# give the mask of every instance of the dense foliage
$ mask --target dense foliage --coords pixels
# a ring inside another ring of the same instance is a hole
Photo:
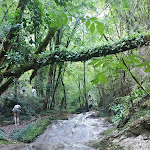
[[[149,93],[150,70],[149,51],[150,34],[149,16],[150,10],[148,0],[118,0],[114,1],[110,0],[91,0],[85,1],[78,0],[74,1],[62,0],[64,1],[52,0],[5,0],[0,2],[0,32],[0,103],[3,108],[3,113],[7,116],[11,115],[13,105],[17,102],[20,102],[22,107],[22,115],[36,115],[42,110],[50,109],[74,112],[88,111],[88,95],[91,94],[95,103],[94,107],[101,112],[101,116],[110,115],[115,115],[113,121],[123,120],[130,116],[136,109],[140,109],[138,103],[144,103],[143,100]],[[38,99],[34,98],[32,92],[32,86],[37,90]],[[25,96],[20,92],[25,89]]]

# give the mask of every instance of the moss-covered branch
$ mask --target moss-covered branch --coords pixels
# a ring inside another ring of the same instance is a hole
[[[43,57],[40,60],[36,61],[36,59],[33,63],[33,61],[30,63],[22,65],[21,66],[20,68],[17,68],[12,71],[12,69],[8,70],[1,74],[4,77],[16,76],[15,77],[19,76],[25,72],[32,69],[37,69],[55,62],[61,62],[70,61],[74,62],[79,61],[85,61],[90,59],[93,57],[99,57],[114,54],[134,49],[140,46],[147,45],[150,43],[150,36],[146,35],[148,36],[143,36],[126,40],[122,40],[117,43],[110,45],[106,45],[92,49],[86,51],[80,52],[72,52],[61,50],[63,51],[55,51],[50,54]],[[43,47],[42,47],[43,49],[46,45]]]
[[[85,61],[91,59],[93,57],[100,57],[115,54],[129,50],[131,50],[145,45],[149,45],[150,43],[150,35],[144,35],[146,36],[135,37],[130,39],[124,40],[122,40],[118,42],[113,44],[105,45],[95,48],[80,52],[76,52],[60,51],[55,51],[51,54],[48,56],[46,56],[47,62],[44,64],[42,65],[46,65],[52,62],[56,62],[73,61]],[[44,59],[43,57],[42,59]]]
[[[55,51],[48,55],[44,56],[37,61],[37,60],[30,62],[27,64],[20,65],[22,66],[20,67],[12,70],[12,69],[6,71],[2,73],[1,72],[1,76],[6,77],[12,77],[19,78],[23,73],[32,69],[38,69],[42,67],[50,64],[55,62],[74,61],[85,61],[90,59],[93,57],[99,57],[114,54],[134,49],[140,46],[149,45],[150,41],[150,37],[149,35],[145,35],[147,36],[136,37],[126,40],[122,40],[116,43],[102,46],[92,49],[81,52],[76,52],[60,51]],[[7,84],[2,85],[0,88],[0,91],[1,91],[2,87],[2,86],[6,85],[5,86],[6,91],[9,86],[8,82],[9,83],[11,84],[12,83],[7,81]],[[41,47],[41,49],[36,53],[40,53],[43,49],[44,47],[45,49],[48,43],[46,44],[42,44],[45,45]],[[3,88],[3,93],[5,90]],[[2,94],[2,92],[0,92],[0,95]],[[49,35],[51,35],[50,33]]]
[[[51,28],[48,33],[41,45],[40,45],[35,53],[36,54],[43,52],[46,48],[49,42],[52,38],[54,35],[56,31],[56,28]]]

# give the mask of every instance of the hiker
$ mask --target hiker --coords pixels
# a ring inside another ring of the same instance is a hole
[[[37,98],[37,93],[36,88],[35,90],[33,86],[32,88],[32,92],[34,97]]]
[[[90,94],[89,96],[89,110],[92,111],[93,111],[93,106],[94,102]]]
[[[19,114],[21,110],[21,106],[17,103],[12,110],[14,113],[14,119],[15,125],[19,125]]]

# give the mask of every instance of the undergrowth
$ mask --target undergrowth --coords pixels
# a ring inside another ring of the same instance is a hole
[[[104,139],[98,142],[93,143],[92,146],[93,147],[99,150],[123,150],[123,147],[122,147],[118,144],[111,142],[112,141],[108,139]]]
[[[7,138],[4,132],[0,129],[0,140],[8,141],[7,140]]]
[[[37,136],[39,136],[46,128],[50,123],[50,119],[44,119],[31,123],[24,128],[19,131],[18,130],[14,130],[11,136],[13,140],[15,140],[27,143],[33,142]]]

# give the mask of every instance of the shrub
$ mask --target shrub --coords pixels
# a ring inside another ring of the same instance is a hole
[[[115,105],[110,106],[110,108],[115,114],[115,115],[112,120],[112,122],[115,122],[123,119],[124,117],[124,113],[125,109],[123,105],[121,104],[117,104],[119,105],[113,104]]]
[[[7,140],[7,138],[5,134],[1,129],[0,131],[0,140]]]
[[[16,103],[20,103],[21,107],[22,107],[21,110],[21,114],[24,115],[29,115],[34,116],[41,111],[42,105],[42,103],[38,99],[36,100],[32,97],[27,96],[23,96],[23,95],[18,93],[17,95],[17,99],[15,98],[13,94],[8,96],[8,95],[4,97],[3,96],[0,100],[2,102],[3,106],[3,112],[6,112],[3,114],[7,117],[13,116],[12,115],[12,109]]]

